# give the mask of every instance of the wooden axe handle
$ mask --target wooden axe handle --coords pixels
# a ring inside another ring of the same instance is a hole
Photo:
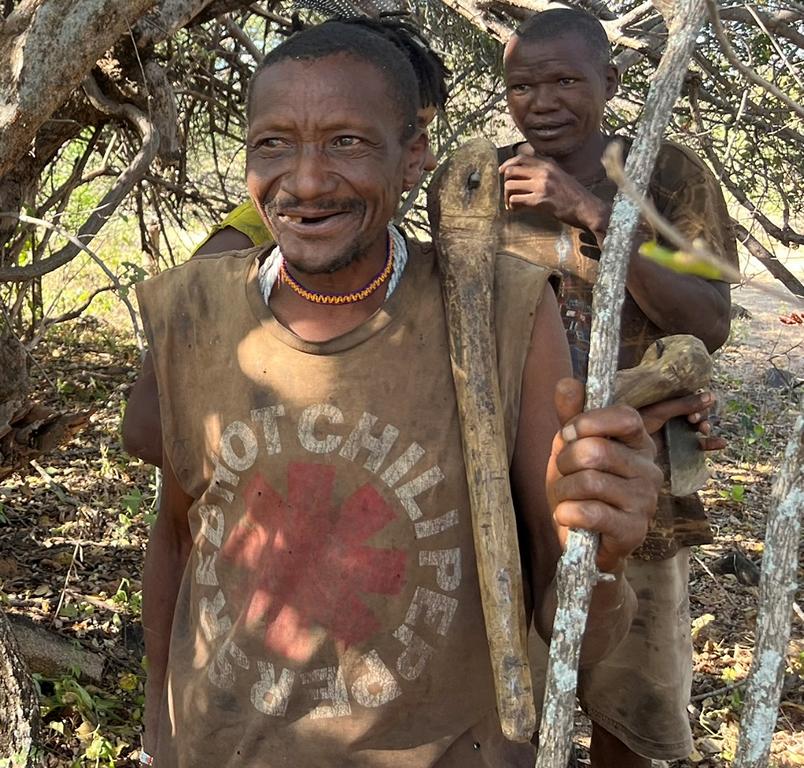
[[[527,653],[527,630],[516,520],[511,496],[506,439],[496,362],[493,303],[496,242],[494,224],[499,204],[499,178],[496,148],[484,139],[467,142],[449,160],[431,189],[433,231],[441,273],[448,328],[450,352],[470,499],[480,590],[502,731],[510,741],[529,741],[536,727],[535,709]]]
[[[712,373],[711,358],[702,340],[690,335],[674,335],[657,340],[646,350],[639,365],[632,368],[620,370],[617,374],[614,402],[618,404],[626,404],[638,409],[668,399],[685,396],[709,386]]]

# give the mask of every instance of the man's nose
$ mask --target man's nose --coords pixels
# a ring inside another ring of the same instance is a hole
[[[282,177],[281,188],[299,200],[314,200],[330,194],[335,190],[337,183],[333,174],[325,151],[318,147],[306,145],[301,147],[292,160],[288,169]]]
[[[555,88],[552,85],[542,84],[533,87],[531,91],[530,107],[531,111],[540,113],[554,111],[557,105],[556,94]]]

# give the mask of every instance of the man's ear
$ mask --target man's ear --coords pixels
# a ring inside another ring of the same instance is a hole
[[[424,170],[424,166],[427,158],[429,146],[429,138],[426,130],[417,129],[416,135],[407,143],[403,174],[403,185],[406,190],[412,189],[418,182]]]
[[[613,98],[617,91],[619,83],[619,72],[616,66],[612,64],[607,66],[606,77],[606,101],[610,100]]]

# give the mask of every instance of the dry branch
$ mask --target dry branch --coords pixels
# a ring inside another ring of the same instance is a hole
[[[80,84],[95,63],[155,0],[33,0],[17,7],[0,30],[0,121],[0,179],[4,176],[29,149],[39,129],[67,99]]]
[[[595,559],[598,538],[589,532],[572,531],[558,567],[558,606],[554,622],[539,740],[538,768],[565,768],[572,742],[574,703],[581,643],[596,573]],[[622,193],[617,193],[601,257],[600,270],[594,293],[586,408],[597,408],[611,404],[613,397],[620,339],[620,315],[623,302],[628,261],[639,219],[638,210]],[[643,118],[627,162],[626,173],[641,194],[645,193],[666,126],[679,91],[704,17],[704,0],[678,0],[667,46],[647,97]]]
[[[752,69],[744,64],[737,56],[730,42],[721,22],[717,6],[714,0],[706,0],[706,3],[713,29],[723,52],[730,64],[748,80],[764,89],[784,104],[798,116],[804,119],[804,107],[789,97],[772,83],[763,78]]]
[[[787,647],[791,629],[791,615],[795,596],[802,511],[804,507],[804,409],[793,428],[774,491],[775,506],[769,514],[764,542],[764,553],[759,589],[759,610],[757,620],[757,634],[740,727],[740,736],[734,768],[766,768],[783,685]]]
[[[117,104],[102,94],[93,77],[89,76],[84,83],[84,89],[93,106],[111,116],[124,119],[134,125],[142,138],[142,146],[127,168],[123,171],[98,205],[87,218],[75,237],[68,236],[69,242],[54,255],[44,260],[20,267],[0,267],[0,282],[21,282],[47,274],[69,262],[82,250],[88,250],[85,246],[98,232],[133,188],[146,174],[159,149],[160,136],[153,124],[144,113],[132,104]],[[12,211],[2,215],[16,216]],[[19,214],[19,220],[26,220]]]

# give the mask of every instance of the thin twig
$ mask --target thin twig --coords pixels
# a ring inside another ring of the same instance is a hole
[[[714,32],[724,54],[729,63],[748,80],[761,87],[767,91],[788,107],[800,117],[804,118],[804,106],[791,99],[774,84],[766,80],[745,64],[738,58],[729,40],[721,21],[715,0],[705,0]]]
[[[726,600],[734,607],[736,607],[736,603],[726,589],[724,588],[715,575],[709,568],[697,555],[693,555],[694,558],[704,571],[708,574],[715,584],[721,591]]]
[[[785,66],[801,88],[804,89],[804,85],[798,73],[763,21],[761,17],[751,5],[746,4],[746,8],[755,20],[757,24],[767,36],[777,53],[780,57]]]
[[[56,619],[57,619],[66,595],[69,580],[79,551],[81,547],[81,540],[75,542],[75,544],[70,564],[65,575],[64,581],[57,605],[51,620],[51,626],[55,624]]]
[[[695,702],[704,700],[708,698],[725,694],[742,687],[746,684],[747,680],[743,680],[709,691],[691,696],[690,698],[690,702]]]
[[[95,252],[62,227],[48,221],[16,212],[0,212],[0,217],[6,216],[15,217],[23,222],[52,229],[75,245],[79,250],[87,253],[110,279],[115,287],[118,296],[125,306],[129,314],[138,348],[142,351],[145,345],[144,336],[140,328],[137,314],[126,293],[116,276]]]
[[[61,502],[78,508],[81,504],[73,497],[65,493],[62,488],[47,472],[36,460],[30,460],[29,463],[37,472]]]

